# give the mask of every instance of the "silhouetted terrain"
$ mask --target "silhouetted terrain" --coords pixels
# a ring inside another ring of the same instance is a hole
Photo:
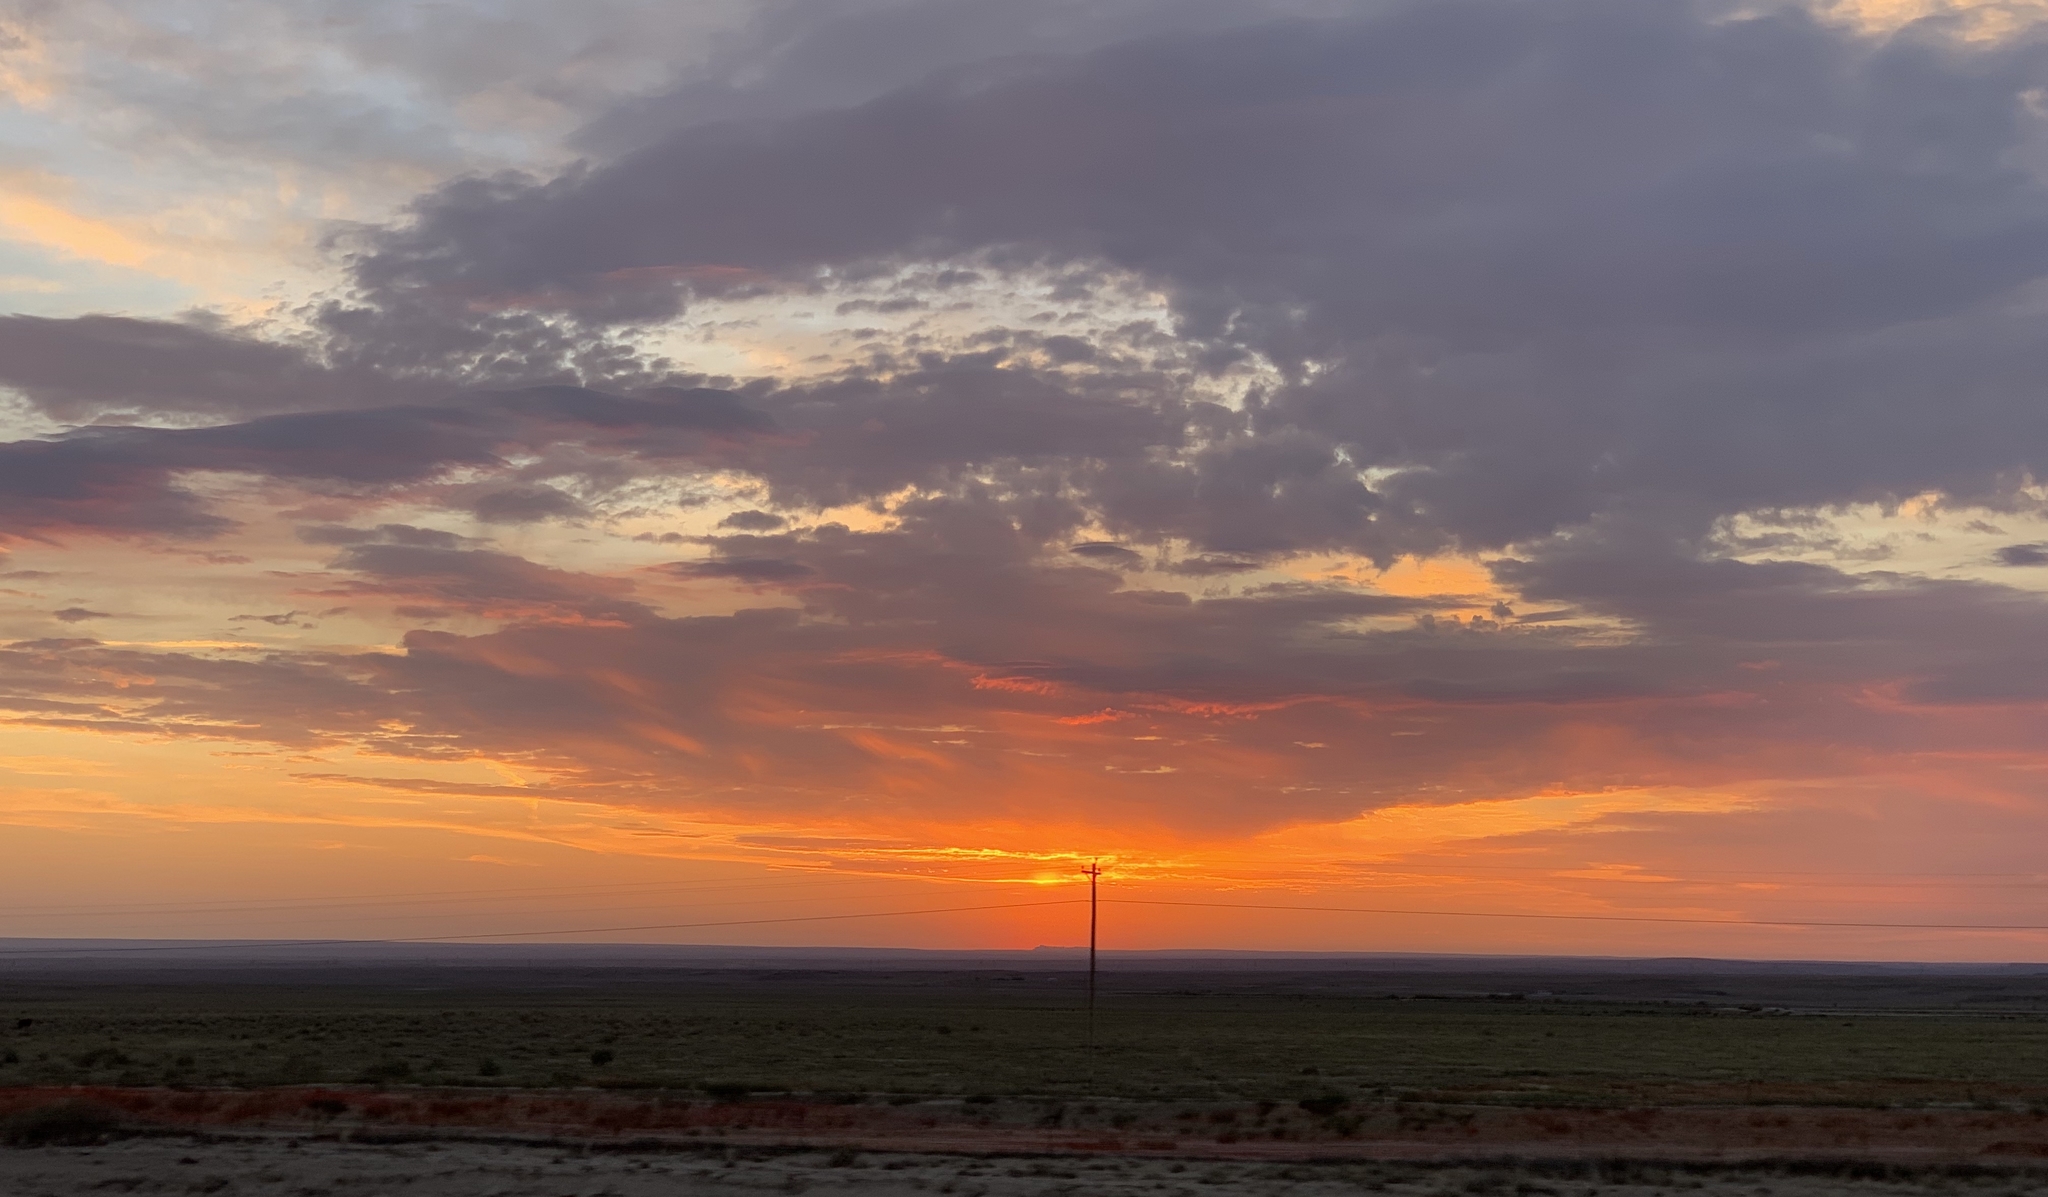
[[[113,1139],[115,1146],[0,1160],[6,1192],[57,1192],[119,1159],[143,1171],[132,1192],[179,1191],[128,1136],[229,1135],[202,1153],[207,1168],[238,1152],[273,1159],[250,1194],[333,1187],[313,1174],[385,1176],[389,1192],[537,1192],[571,1174],[598,1177],[622,1194],[663,1177],[706,1193],[796,1183],[881,1195],[972,1180],[981,1192],[1034,1192],[1045,1176],[968,1158],[1084,1158],[1110,1162],[1059,1166],[1114,1189],[1190,1183],[1169,1161],[1232,1161],[1234,1192],[1282,1191],[1285,1160],[1406,1160],[1438,1171],[1302,1174],[1299,1183],[1439,1192],[1455,1160],[1525,1160],[1456,1173],[1468,1192],[1750,1191],[1762,1178],[1784,1195],[1846,1191],[1854,1162],[1872,1165],[1854,1191],[1918,1193],[1967,1164],[1997,1185],[2032,1183],[2021,1170],[2048,1154],[2048,970],[2041,967],[1512,958],[1106,954],[1092,1036],[1081,955],[1065,948],[1015,953],[928,953],[671,948],[298,946],[26,945],[17,940],[0,962],[0,1127],[18,1142]],[[654,1154],[638,1161],[563,1162],[594,1145]],[[848,1153],[878,1153],[906,1163],[850,1165]],[[1598,1160],[1635,1160],[1635,1173],[1599,1173]],[[1642,1173],[1663,1159],[1696,1171]]]

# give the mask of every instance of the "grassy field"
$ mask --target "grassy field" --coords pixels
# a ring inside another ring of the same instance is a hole
[[[1889,1009],[1787,1012],[1698,1003],[1415,997],[1156,982],[1103,1000],[1094,1050],[1072,985],[1008,976],[860,978],[791,974],[532,985],[445,979],[436,985],[192,984],[0,984],[0,1085],[69,1084],[245,1086],[324,1083],[456,1086],[657,1088],[730,1093],[1101,1096],[1164,1101],[1416,1101],[1609,1106],[1733,1102],[1891,1105],[1977,1103],[2048,1108],[2048,1017],[2018,1010],[1983,1013],[1906,1000]]]
[[[298,1197],[326,1193],[372,1193],[382,1197],[555,1197],[568,1193],[601,1193],[618,1197],[748,1197],[815,1190],[839,1197],[913,1197],[957,1193],[993,1197],[1195,1197],[1632,1197],[2021,1197],[2042,1192],[2043,1173],[2024,1167],[1873,1168],[1852,1166],[1680,1166],[1622,1161],[1473,1164],[1194,1162],[1142,1158],[1031,1159],[931,1154],[816,1152],[646,1152],[566,1153],[547,1147],[473,1143],[385,1146],[308,1141],[283,1151],[275,1143],[225,1141],[198,1147],[187,1141],[140,1138],[99,1147],[0,1153],[0,1189],[13,1197],[68,1197],[88,1191],[167,1196],[217,1192],[227,1197]]]

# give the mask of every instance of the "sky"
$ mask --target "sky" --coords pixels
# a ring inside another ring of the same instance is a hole
[[[1805,3],[1602,0],[403,0],[0,0],[0,936],[487,938],[1025,948],[1085,939],[1083,866],[1103,862],[1106,946],[1984,960],[2048,958],[2048,171],[2048,5],[1934,0]]]

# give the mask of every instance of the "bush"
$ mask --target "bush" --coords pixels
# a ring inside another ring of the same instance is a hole
[[[1299,1107],[1310,1114],[1320,1117],[1329,1117],[1350,1104],[1348,1097],[1336,1094],[1329,1094],[1302,1099],[1298,1103]]]
[[[592,1065],[600,1067],[610,1064],[615,1058],[613,1051],[606,1049],[599,1049],[591,1051],[589,1059]]]
[[[119,1129],[119,1118],[114,1111],[88,1102],[68,1101],[29,1109],[0,1122],[0,1141],[12,1146],[77,1146],[97,1144]]]
[[[385,1060],[372,1065],[363,1071],[358,1080],[362,1083],[377,1084],[404,1081],[411,1077],[411,1069],[409,1063],[401,1060]]]

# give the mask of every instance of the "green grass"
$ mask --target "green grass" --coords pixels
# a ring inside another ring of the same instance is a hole
[[[0,1062],[0,1085],[84,1083],[230,1085],[353,1083],[537,1087],[587,1085],[827,1093],[1078,1095],[1188,1101],[1294,1101],[1334,1093],[1365,1099],[1624,1105],[1695,1101],[1912,1103],[1985,1101],[2048,1103],[2048,1019],[2029,1014],[1781,1015],[1678,1006],[1209,993],[1124,995],[1104,1001],[1095,1051],[1085,1047],[1086,1021],[1070,994],[1016,994],[988,985],[871,986],[785,978],[757,986],[639,986],[613,991],[167,986],[0,993]]]

